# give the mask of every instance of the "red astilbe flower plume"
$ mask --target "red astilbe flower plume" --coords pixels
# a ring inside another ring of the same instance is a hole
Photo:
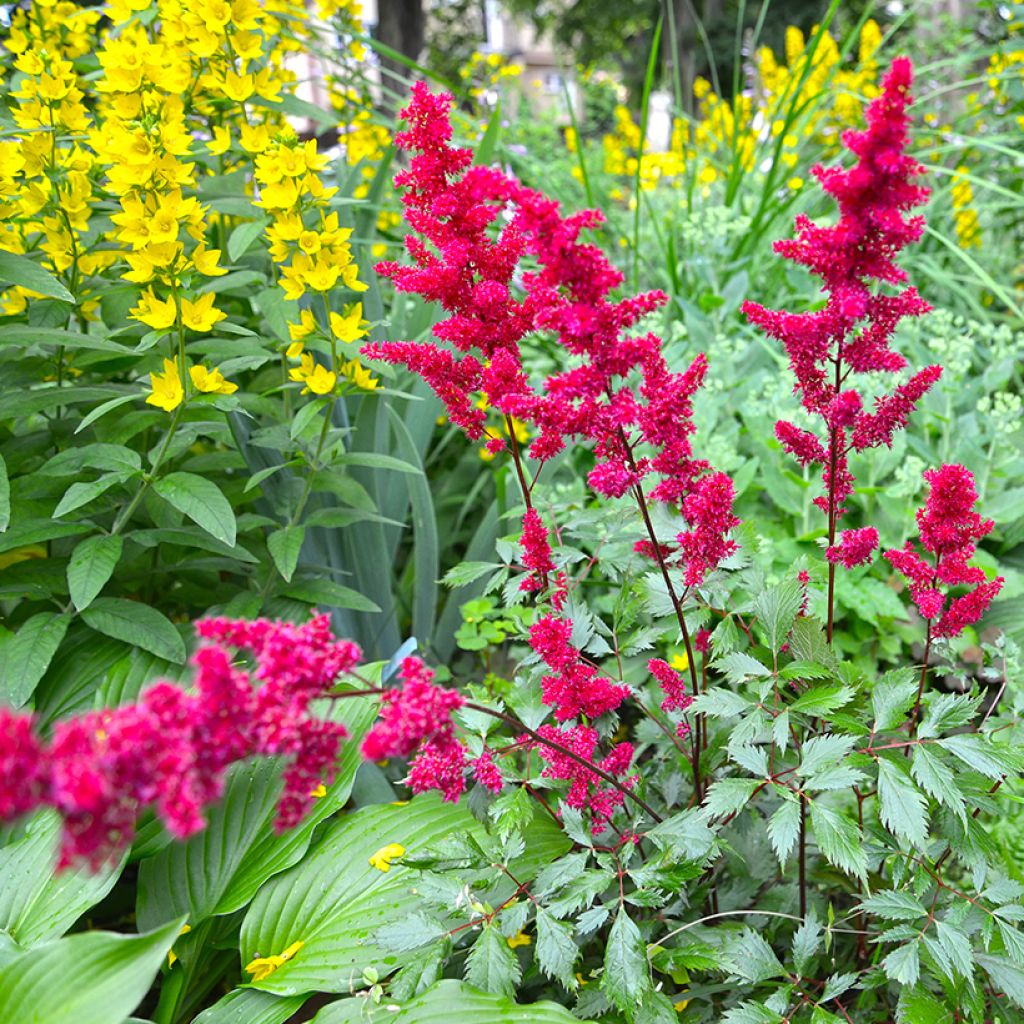
[[[414,153],[408,170],[396,176],[408,222],[416,233],[405,238],[413,266],[384,262],[376,269],[393,280],[397,288],[439,303],[449,315],[434,328],[435,338],[453,347],[441,349],[437,342],[381,342],[364,346],[364,355],[407,367],[428,382],[448,408],[449,417],[475,441],[485,435],[485,415],[477,399],[481,393],[490,406],[535,428],[530,457],[548,461],[573,440],[591,443],[597,460],[588,481],[599,494],[617,498],[638,487],[649,473],[659,478],[651,497],[681,506],[711,467],[691,454],[692,397],[703,381],[708,363],[702,354],[682,374],[668,370],[657,335],[628,336],[639,320],[668,300],[658,291],[617,299],[612,296],[624,278],[597,246],[581,241],[581,232],[604,223],[601,213],[589,209],[565,216],[556,202],[496,169],[472,165],[471,152],[451,146],[450,95],[433,95],[419,82],[404,113],[409,128],[396,136],[396,145]],[[574,364],[535,387],[524,372],[520,343],[536,331],[552,334]],[[533,589],[550,571],[537,522],[527,520],[524,564],[531,572],[523,586]],[[711,544],[709,521],[687,519],[697,532],[693,548],[701,556],[693,575],[700,578],[730,547],[723,537]],[[487,442],[491,453],[505,442],[493,437]]]
[[[63,818],[61,867],[83,859],[98,866],[130,844],[139,812],[153,806],[172,836],[186,838],[205,826],[204,810],[222,795],[227,768],[251,756],[281,756],[287,760],[275,827],[282,831],[300,821],[313,801],[312,789],[334,779],[341,741],[347,734],[343,725],[311,716],[310,702],[327,694],[337,677],[353,668],[361,655],[357,645],[332,638],[327,616],[319,616],[302,625],[266,621],[203,620],[196,624],[197,634],[208,643],[194,656],[195,678],[191,692],[163,681],[146,690],[137,703],[93,712],[58,722],[48,743],[33,734],[31,716],[0,710],[0,765],[6,766],[8,785],[0,795],[0,820],[6,821],[39,807],[54,807]],[[234,667],[228,647],[249,650],[257,667],[252,674]]]
[[[1005,582],[1002,576],[988,581],[983,569],[967,564],[976,551],[975,542],[990,533],[994,527],[992,520],[985,520],[973,509],[978,498],[972,473],[960,464],[946,464],[940,468],[926,471],[924,477],[930,486],[925,506],[916,512],[922,549],[933,556],[931,562],[917,551],[912,541],[908,540],[903,548],[886,551],[884,556],[908,582],[911,595],[922,616],[929,621],[930,637],[954,637],[980,619]],[[949,591],[958,586],[967,586],[971,588],[966,594],[953,597]]]
[[[897,58],[882,82],[882,93],[866,110],[867,129],[843,134],[844,145],[858,159],[850,169],[815,167],[813,173],[839,206],[839,221],[831,226],[817,225],[801,214],[796,220],[797,238],[774,243],[781,256],[804,266],[820,279],[828,300],[819,311],[799,313],[771,310],[750,301],[742,309],[765,333],[783,343],[796,379],[795,388],[805,409],[824,423],[822,437],[782,420],[775,425],[779,442],[803,465],[821,464],[827,495],[814,501],[835,523],[855,483],[847,465],[848,452],[891,444],[894,433],[905,426],[917,403],[941,375],[941,366],[924,367],[890,393],[875,398],[872,406],[849,382],[854,375],[881,372],[896,375],[908,365],[905,358],[889,346],[900,319],[925,313],[931,309],[911,285],[890,294],[878,290],[878,285],[900,288],[907,274],[894,262],[901,249],[920,238],[924,228],[923,217],[905,214],[926,201],[928,190],[915,182],[925,169],[907,153],[912,65],[907,58]]]
[[[877,530],[873,526],[859,529],[844,531],[839,536],[839,544],[828,548],[826,554],[829,561],[839,563],[849,568],[870,563],[874,550],[879,546],[879,538]]]

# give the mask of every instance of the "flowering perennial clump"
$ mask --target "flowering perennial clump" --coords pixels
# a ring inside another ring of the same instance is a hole
[[[917,551],[909,539],[902,548],[885,551],[885,557],[908,582],[911,595],[921,614],[929,623],[929,637],[954,637],[979,619],[1006,582],[1001,576],[988,581],[983,569],[967,564],[976,551],[975,542],[990,533],[994,526],[992,520],[984,520],[973,508],[978,499],[973,474],[962,465],[949,464],[925,472],[924,477],[930,487],[925,506],[916,511],[921,547],[934,558],[930,562]],[[949,593],[958,586],[970,586],[967,593],[954,597]]]
[[[907,275],[895,262],[896,254],[923,234],[923,218],[904,215],[927,200],[928,190],[914,181],[924,170],[906,151],[912,66],[906,58],[897,58],[882,83],[882,94],[867,108],[867,129],[845,133],[842,140],[858,161],[848,170],[817,166],[812,170],[826,192],[838,201],[840,214],[837,224],[820,227],[802,215],[796,219],[797,238],[776,242],[775,250],[820,277],[828,297],[821,310],[799,313],[771,310],[750,301],[742,307],[752,321],[785,346],[803,407],[821,421],[824,431],[820,435],[781,419],[775,430],[780,443],[803,465],[821,465],[826,494],[814,502],[828,516],[830,546],[854,482],[848,463],[848,453],[891,444],[894,433],[905,426],[913,409],[942,373],[940,366],[927,366],[888,393],[874,399],[873,410],[850,380],[854,374],[899,373],[908,362],[888,344],[901,318],[922,315],[930,308],[911,285],[890,294],[876,285],[899,287]],[[860,563],[833,549],[828,557],[845,565]],[[860,536],[856,554],[864,556],[867,537]]]

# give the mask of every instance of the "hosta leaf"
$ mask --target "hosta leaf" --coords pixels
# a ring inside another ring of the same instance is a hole
[[[601,982],[602,991],[619,1009],[634,1008],[644,992],[650,987],[650,972],[645,943],[637,927],[624,907],[621,906],[609,933],[604,956],[604,971]]]
[[[927,802],[901,766],[886,758],[879,758],[878,763],[878,790],[881,822],[895,835],[905,839],[919,848],[926,842],[928,833],[926,814]]]
[[[120,535],[99,535],[87,539],[78,544],[72,554],[68,565],[67,574],[70,596],[77,610],[82,611],[96,598],[111,576],[121,556],[124,541]]]
[[[251,989],[235,989],[193,1019],[192,1024],[284,1024],[292,1018],[305,1001],[305,996],[281,997]]]
[[[142,603],[119,598],[97,598],[82,613],[82,619],[93,629],[103,634],[140,648],[176,664],[183,664],[186,659],[185,645],[176,628],[162,613],[151,607]]]
[[[445,979],[396,1008],[386,1001],[378,1006],[360,998],[340,1000],[321,1010],[310,1024],[528,1024],[593,1024],[579,1019],[563,1007],[551,1002],[517,1004],[504,997],[479,991],[459,981]]]
[[[521,970],[518,958],[498,928],[493,925],[486,925],[470,951],[465,964],[464,977],[467,983],[482,990],[509,997],[513,995],[521,974]]]
[[[30,1024],[110,1024],[124,1020],[136,1007],[149,989],[181,926],[182,921],[175,921],[154,932],[140,935],[123,935],[99,931],[87,932],[63,938],[21,955],[0,968],[0,1020]]]
[[[0,667],[0,692],[7,703],[20,708],[28,701],[50,664],[67,631],[71,618],[69,614],[45,611],[34,615],[21,625],[13,638],[6,643],[3,653],[3,663]]]
[[[243,965],[257,955],[277,954],[297,942],[305,943],[299,953],[255,986],[285,996],[309,991],[346,992],[362,985],[363,968],[373,967],[383,976],[401,965],[401,957],[387,954],[372,943],[377,929],[421,907],[421,900],[411,891],[413,874],[397,860],[386,874],[371,866],[368,859],[386,844],[399,843],[411,854],[424,852],[451,833],[466,835],[480,828],[465,808],[442,802],[434,793],[417,797],[405,806],[374,805],[328,823],[319,841],[298,865],[268,881],[254,897],[242,925],[240,947]]]
[[[192,473],[174,472],[156,481],[153,485],[154,491],[207,532],[230,546],[234,546],[236,535],[236,520],[230,504],[217,485],[211,481]]]

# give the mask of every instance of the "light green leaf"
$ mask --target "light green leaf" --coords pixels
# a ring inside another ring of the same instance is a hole
[[[117,598],[97,598],[81,614],[85,623],[98,632],[140,648],[176,664],[183,664],[186,659],[185,645],[176,628],[162,613],[143,603]]]
[[[10,523],[11,506],[10,503],[10,487],[6,464],[1,454],[0,457],[0,532],[6,531]]]
[[[161,964],[179,932],[182,922],[176,921],[154,932],[135,936],[93,931],[66,937],[21,955],[0,969],[0,1020],[30,1024],[110,1024],[124,1020],[137,1006],[149,989]]]
[[[1007,746],[994,744],[985,734],[978,735],[958,734],[938,740],[939,745],[948,750],[970,768],[994,780],[998,780],[1007,774],[1017,771],[1020,765],[1020,757]]]
[[[305,1001],[306,996],[281,997],[251,989],[235,989],[196,1017],[191,1024],[284,1024],[292,1018]]]
[[[19,709],[27,702],[49,666],[65,635],[71,619],[69,614],[46,611],[35,614],[21,625],[14,637],[5,644],[3,664],[0,668],[0,685],[7,703]]]
[[[380,612],[380,607],[372,601],[353,589],[327,579],[317,578],[292,582],[284,592],[285,596],[293,598],[321,608],[343,608],[366,612]]]
[[[850,751],[856,742],[856,737],[842,734],[827,734],[819,736],[813,736],[804,743],[800,751],[801,758],[799,772],[805,778],[814,774],[825,768],[838,764]]]
[[[244,222],[234,229],[228,239],[227,248],[227,255],[231,263],[235,263],[261,235],[268,221],[261,219]]]
[[[549,912],[538,906],[536,917],[537,938],[536,951],[536,961],[539,968],[547,977],[557,981],[568,991],[574,991],[580,986],[574,972],[580,952],[573,937],[573,928],[571,924],[558,921]]]
[[[124,541],[120,535],[99,535],[87,539],[78,544],[71,556],[67,570],[67,577],[71,599],[77,610],[82,611],[95,599],[109,580],[121,556]]]
[[[867,863],[863,837],[857,825],[850,819],[822,803],[821,799],[815,799],[810,806],[810,819],[819,848],[830,863],[851,875],[862,877],[866,874]]]
[[[742,932],[727,945],[727,950],[740,976],[755,984],[773,978],[786,974],[783,966],[767,941],[757,932],[749,928],[744,928]]]
[[[952,769],[942,761],[937,753],[924,744],[919,744],[915,748],[911,765],[911,774],[920,786],[933,798],[956,813],[962,822],[966,824],[967,816],[965,800],[958,787]]]
[[[636,925],[629,916],[625,907],[620,907],[607,939],[604,958],[604,970],[601,980],[601,989],[612,1003],[623,1010],[635,1008],[642,995],[651,985],[650,972],[645,943]]]
[[[883,757],[878,760],[878,791],[881,821],[894,835],[906,839],[919,848],[927,841],[928,830],[926,816],[927,802],[902,767],[897,766],[895,762]]]
[[[116,396],[104,402],[90,411],[77,426],[75,430],[76,435],[86,429],[108,413],[130,402],[137,400],[141,396],[134,394]]]
[[[25,256],[5,251],[0,251],[0,282],[16,285],[37,293],[69,303],[74,303],[75,299],[71,292],[49,271]]]
[[[919,899],[908,892],[902,891],[885,891],[876,893],[861,902],[861,908],[868,913],[876,915],[886,920],[913,920],[926,915],[927,911]]]
[[[792,945],[793,961],[797,971],[806,976],[814,957],[824,950],[824,941],[823,928],[812,910],[794,934]]]
[[[286,581],[290,582],[294,573],[305,535],[305,525],[291,525],[276,531],[268,537],[267,545],[277,570]]]
[[[896,1013],[897,1024],[953,1024],[952,1009],[922,988],[905,988],[901,991]]]
[[[893,950],[882,961],[882,967],[888,977],[893,980],[907,986],[912,986],[917,983],[920,973],[920,960],[919,941],[915,940]]]
[[[486,925],[470,951],[465,963],[464,978],[467,983],[479,989],[511,998],[522,974],[518,958],[496,926]]]
[[[703,811],[708,818],[723,817],[740,810],[746,806],[754,792],[762,784],[758,779],[726,778],[715,782],[706,793],[703,805]]]
[[[915,670],[903,668],[887,672],[876,681],[871,693],[872,707],[875,719],[873,727],[874,732],[879,733],[895,728],[904,720],[914,702],[918,685]]]
[[[995,984],[996,988],[1002,991],[1015,1006],[1024,1009],[1024,969],[1014,964],[1005,957],[980,953],[975,953],[975,960],[986,972]]]
[[[788,707],[790,711],[799,711],[812,716],[821,717],[826,716],[831,712],[848,703],[854,697],[854,691],[851,687],[840,685],[814,687],[803,694]]]
[[[235,545],[236,531],[236,520],[230,504],[219,488],[212,481],[192,473],[174,472],[153,483],[153,489],[169,503],[214,537],[231,546]]]
[[[799,800],[784,799],[782,803],[770,817],[768,823],[768,834],[772,847],[783,868],[797,840],[799,834],[800,812]]]
[[[778,652],[792,628],[803,599],[803,589],[797,580],[788,580],[783,583],[762,592],[754,601],[753,608],[759,628],[765,637],[766,643],[771,651]]]

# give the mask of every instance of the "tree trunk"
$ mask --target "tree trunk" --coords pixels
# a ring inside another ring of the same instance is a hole
[[[424,45],[425,18],[422,0],[377,0],[378,22],[375,35],[380,42],[413,61],[419,61]],[[396,93],[403,96],[406,91],[403,82],[412,77],[410,70],[400,61],[381,55],[382,81],[384,92],[383,100],[385,106],[391,106],[390,97]]]

